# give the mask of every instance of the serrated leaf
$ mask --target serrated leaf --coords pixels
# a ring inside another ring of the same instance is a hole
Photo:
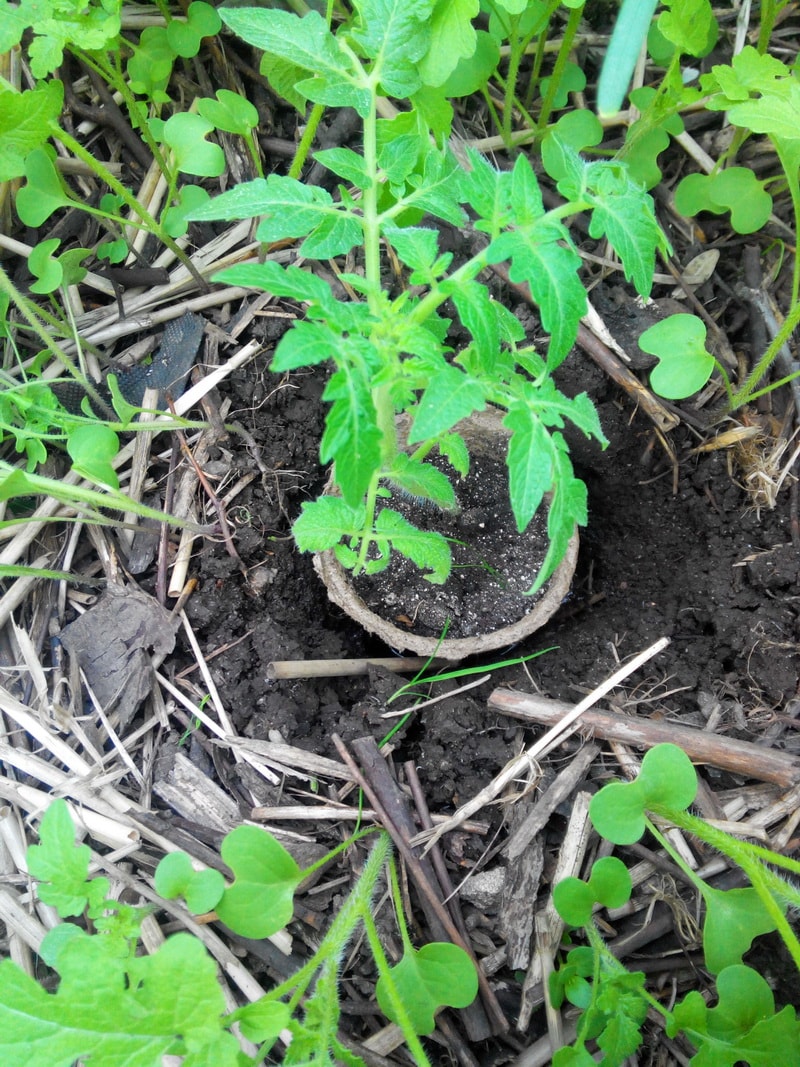
[[[380,83],[385,95],[408,98],[421,84],[417,63],[428,49],[433,28],[431,20],[434,5],[432,0],[361,0],[357,7],[359,15],[358,28],[353,31],[354,38],[374,61],[373,69],[380,79]]]
[[[554,474],[553,459],[553,445],[549,434],[542,423],[526,404],[521,403],[511,406],[502,424],[512,431],[506,458],[509,475],[509,494],[518,530],[525,530],[538,509],[546,492],[551,488]]]
[[[30,152],[44,144],[53,131],[53,125],[60,115],[63,105],[64,86],[60,80],[54,80],[29,90],[18,92],[7,89],[0,90],[0,183],[21,176],[24,172],[24,159]],[[7,11],[0,18],[10,18]]]
[[[453,487],[447,476],[431,464],[412,459],[404,453],[398,453],[391,470],[386,476],[393,485],[397,486],[412,497],[432,501],[444,509],[452,509],[456,503]]]
[[[362,190],[367,188],[372,182],[367,172],[365,160],[362,156],[348,148],[332,148],[316,151],[314,155],[315,160],[323,165],[334,174]]]
[[[462,190],[463,172],[456,162],[448,154],[431,148],[425,157],[422,175],[414,174],[409,176],[408,183],[412,188],[403,198],[402,203],[427,212],[456,226],[462,226],[466,217],[459,203],[463,200]]]
[[[341,48],[320,14],[312,10],[301,18],[290,12],[257,8],[225,8],[220,13],[225,24],[247,42],[296,66],[310,72],[312,76],[296,84],[294,89],[309,99],[331,106],[351,106],[362,116],[368,115],[372,97],[371,91],[360,84],[359,77],[364,78],[360,66],[354,72],[354,63]]]
[[[452,366],[447,365],[437,372],[431,379],[414,414],[414,419],[408,438],[409,444],[419,443],[449,431],[461,420],[473,412],[485,408],[484,390],[478,381]]]
[[[216,907],[218,917],[240,936],[258,939],[266,938],[283,928],[292,918],[294,892],[302,877],[302,872],[293,858],[270,834],[256,827],[239,826],[225,836],[221,848],[222,859],[236,875],[234,883],[227,889]]]
[[[539,590],[563,560],[576,526],[587,525],[587,493],[585,484],[575,476],[569,459],[567,446],[560,433],[555,433],[551,436],[554,446],[554,487],[548,510],[548,536],[550,541],[544,561],[535,581],[527,593],[533,595]]]
[[[558,227],[555,231],[548,225],[535,225],[518,230],[503,233],[491,243],[488,254],[492,263],[510,258],[509,276],[513,282],[527,282],[540,311],[543,326],[550,334],[547,356],[548,367],[552,370],[566,358],[576,339],[580,320],[586,312],[587,302],[585,290],[578,276],[580,258],[574,250],[559,243],[558,238],[562,236]]]
[[[443,84],[455,68],[459,59],[471,57],[475,51],[477,43],[476,32],[471,20],[479,13],[479,0],[438,0],[429,19],[430,39],[427,52],[419,65],[420,74],[426,85],[435,87]]]
[[[155,953],[137,958],[115,959],[105,950],[105,937],[84,935],[70,939],[58,953],[57,965],[62,979],[56,994],[49,994],[10,961],[0,962],[0,1057],[5,1067],[65,1067],[82,1058],[96,1067],[152,1067],[168,1054],[192,1054],[192,1062],[235,1067],[240,1064],[238,1041],[223,1030],[225,1006],[215,964],[198,939],[181,932],[168,939]]]
[[[366,513],[363,507],[351,508],[340,496],[324,495],[313,501],[304,503],[300,515],[292,527],[294,537],[301,551],[321,552],[333,548],[344,538],[358,536],[363,532],[366,519]]]
[[[88,879],[88,869],[91,858],[91,849],[86,845],[75,845],[75,828],[66,802],[59,798],[52,802],[42,818],[39,830],[40,845],[29,846],[26,855],[30,875],[39,882],[38,893],[40,899],[55,908],[61,918],[81,914],[89,904],[98,905],[109,892],[109,883],[107,878]]]
[[[446,943],[425,944],[419,951],[407,947],[400,962],[391,969],[391,974],[415,1032],[422,1035],[431,1033],[435,1028],[435,1011],[442,1006],[462,1008],[471,1004],[478,992],[477,972],[467,953],[458,946]],[[386,992],[386,980],[381,976],[376,986],[376,997],[383,1013],[392,1021],[397,1021],[389,998]]]
[[[444,536],[437,532],[419,529],[397,512],[388,508],[383,508],[378,514],[375,525],[375,537],[380,547],[381,540],[390,544],[392,549],[409,559],[422,570],[430,572],[422,574],[425,579],[433,584],[443,584],[449,576],[451,567],[451,555],[448,543]]]
[[[377,417],[365,369],[348,361],[331,377],[323,394],[323,399],[331,402],[320,447],[320,457],[323,463],[333,460],[335,481],[345,500],[354,507],[359,505],[375,472],[380,467],[382,435],[377,425]],[[350,338],[350,346],[358,339]]]
[[[495,301],[493,301],[486,286],[474,281],[463,283],[453,291],[451,297],[463,324],[469,331],[479,349],[485,358],[491,359],[500,347],[500,324]]]
[[[404,264],[414,270],[429,273],[438,256],[438,231],[424,227],[399,227],[389,223],[384,228],[384,234],[391,244]]]
[[[624,168],[620,171],[616,169],[619,165],[602,163],[590,165],[587,169],[587,184],[590,188],[593,206],[589,230],[591,237],[606,236],[622,262],[625,278],[632,281],[640,295],[647,297],[652,289],[656,249],[668,249],[668,243],[655,218],[652,197],[630,181]]]
[[[363,234],[362,225],[358,217],[341,210],[331,212],[323,216],[312,232],[302,241],[299,250],[304,257],[316,259],[330,259],[340,255],[345,255],[355,247],[363,244]],[[270,234],[274,228],[271,222],[268,226],[260,225],[255,234],[262,240],[273,239],[264,236],[265,232]]]

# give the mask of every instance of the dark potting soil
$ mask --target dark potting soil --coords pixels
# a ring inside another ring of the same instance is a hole
[[[385,505],[398,512],[419,528],[440,532],[451,544],[453,567],[450,578],[442,585],[430,583],[414,563],[395,552],[387,569],[372,575],[361,575],[353,581],[355,591],[373,612],[412,633],[437,638],[446,631],[448,638],[462,638],[488,633],[521,619],[530,612],[540,596],[526,596],[541,568],[548,547],[546,514],[540,510],[522,534],[518,532],[508,499],[508,474],[503,460],[486,455],[473,454],[468,476],[461,480],[447,463],[440,459],[432,461],[454,482],[458,508],[449,512],[420,500],[406,498],[397,494]],[[500,455],[502,441],[496,447]]]
[[[791,492],[785,487],[774,510],[757,509],[743,486],[746,473],[730,451],[694,452],[697,441],[682,424],[669,435],[678,460],[677,476],[650,423],[588,358],[576,351],[558,373],[565,392],[588,391],[597,405],[610,445],[604,452],[575,433],[571,439],[573,459],[589,490],[589,526],[582,534],[580,558],[571,598],[544,629],[513,649],[513,656],[553,648],[527,666],[494,671],[491,683],[420,712],[396,738],[398,760],[414,759],[432,809],[445,810],[483,787],[524,741],[519,727],[485,706],[493,685],[510,685],[574,702],[616,669],[619,661],[667,635],[672,644],[626,687],[625,710],[702,725],[713,707],[722,718],[716,727],[753,740],[790,705],[798,690],[798,558],[790,514]],[[210,666],[237,729],[259,739],[277,730],[287,742],[332,756],[331,736],[385,735],[384,702],[400,681],[377,671],[369,678],[269,681],[268,664],[274,660],[387,655],[388,650],[330,604],[308,556],[296,552],[288,530],[303,501],[320,493],[327,477],[317,460],[323,413],[324,370],[295,374],[279,388],[276,376],[249,368],[227,384],[235,417],[254,438],[270,475],[255,479],[230,507],[238,550],[249,570],[247,583],[222,544],[206,543],[195,561],[201,587],[186,607],[206,655],[225,647]],[[220,447],[219,463],[235,475],[257,470],[244,439],[233,436]],[[235,782],[237,767],[220,764],[219,772]],[[500,651],[483,662],[505,658]]]

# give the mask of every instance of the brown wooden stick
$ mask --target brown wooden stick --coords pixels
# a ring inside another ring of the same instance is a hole
[[[357,752],[362,766],[367,765],[369,780],[355,761],[340,737],[334,733],[331,738],[342,760],[347,764],[357,783],[364,792],[370,805],[376,810],[384,828],[390,835],[420,891],[420,899],[430,926],[434,929],[443,929],[447,937],[466,951],[476,964],[483,1004],[497,1033],[508,1029],[508,1023],[492,989],[475,958],[471,945],[463,940],[449,913],[434,888],[430,861],[421,861],[409,842],[415,828],[397,784],[387,792],[381,788],[382,797],[373,785],[374,780],[373,771],[385,781],[384,775],[379,769],[382,765],[386,778],[390,777],[383,758],[373,737],[358,739],[353,745]],[[383,797],[387,800],[391,810],[382,802]],[[409,824],[404,826],[407,817]]]
[[[635,717],[626,717],[607,711],[593,709],[583,712],[580,723],[597,737],[621,742],[640,748],[650,748],[660,743],[670,742],[682,748],[693,762],[708,764],[753,779],[774,783],[784,788],[792,788],[800,776],[800,758],[781,751],[675,724]],[[524,694],[504,689],[495,689],[488,699],[488,706],[512,717],[549,726],[556,724],[573,709],[571,705],[531,694]]]

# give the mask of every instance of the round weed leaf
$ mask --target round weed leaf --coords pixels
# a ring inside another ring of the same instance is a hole
[[[632,887],[631,876],[626,866],[619,858],[611,856],[601,858],[594,863],[588,885],[596,901],[608,908],[620,907],[629,900]]]
[[[187,113],[180,113],[170,117],[164,124],[163,139],[173,151],[177,168],[182,172],[205,177],[216,177],[223,173],[225,166],[225,159],[223,151],[218,145],[208,142],[204,139],[214,128],[212,124],[201,116]]]
[[[772,198],[751,169],[744,167],[731,167],[712,176],[710,180],[710,195],[722,209],[731,211],[731,223],[735,231],[742,234],[752,233],[761,229],[769,219],[773,204]]]
[[[275,1041],[283,1029],[287,1028],[291,1018],[291,1014],[287,1005],[279,1001],[262,998],[239,1009],[230,1018],[239,1022],[242,1034],[250,1041],[259,1044]]]
[[[676,745],[665,743],[656,746],[648,751],[644,757],[637,783],[642,789],[647,805],[658,805],[675,809],[684,810],[693,803],[697,790],[697,776],[691,761],[684,751]]]
[[[188,217],[193,210],[210,200],[209,193],[200,185],[186,185],[179,190],[178,203],[171,206],[164,212],[163,223],[168,234],[174,238],[184,236],[188,230]]]
[[[645,831],[644,806],[644,795],[637,782],[626,783],[612,782],[601,789],[591,800],[589,810],[591,820],[598,833],[611,842],[621,845],[631,844],[639,840]]]
[[[166,854],[159,862],[155,871],[154,884],[157,893],[165,899],[173,899],[181,895],[184,891],[194,873],[190,857],[185,852],[178,851]]]
[[[458,946],[447,943],[433,943],[423,946],[419,951],[412,949],[406,952],[400,962],[391,969],[391,974],[416,1034],[430,1034],[435,1028],[435,1012],[439,1007],[446,1006],[461,1008],[470,1004],[477,994],[478,980],[475,968],[467,953]],[[376,998],[383,1013],[393,1022],[397,1020],[387,994],[385,979],[381,975],[376,986]]]
[[[71,431],[67,441],[67,450],[73,462],[74,469],[96,483],[118,489],[119,482],[111,462],[119,451],[119,440],[117,434],[104,423],[79,425]]]
[[[576,1048],[567,1046],[558,1050],[553,1057],[552,1062],[553,1067],[596,1067],[596,1061],[593,1056],[589,1053],[585,1047]]]
[[[746,1033],[761,1020],[773,1015],[775,1006],[773,994],[766,980],[755,970],[744,965],[734,965],[724,969],[717,978],[718,1005],[708,1012],[710,1033],[717,1037],[735,1038]]]
[[[777,925],[754,888],[719,890],[707,886],[702,892],[706,908],[706,915],[703,930],[703,943],[706,966],[711,973],[717,974],[734,964],[741,964],[743,954],[749,950],[755,937],[773,931]]]
[[[687,314],[676,314],[668,317],[645,330],[638,339],[639,347],[644,351],[657,356],[660,361],[651,373],[650,384],[655,392],[668,399],[683,399],[698,391],[706,384],[714,368],[714,359],[705,349],[706,327],[698,317]]]
[[[61,284],[63,276],[62,266],[53,254],[60,243],[59,238],[55,238],[39,242],[32,250],[28,258],[28,265],[31,272],[38,280],[30,285],[31,291],[41,294],[53,292]]]
[[[474,53],[470,56],[461,58],[439,91],[447,98],[459,98],[471,95],[486,86],[489,78],[497,68],[500,57],[498,43],[492,35],[483,30],[477,30],[476,35],[476,45]]]
[[[564,921],[570,925],[578,927],[590,924],[595,898],[594,894],[588,884],[580,879],[568,876],[553,887],[553,903],[558,913]]]
[[[235,92],[221,88],[216,93],[216,99],[202,99],[197,102],[197,109],[200,115],[213,124],[217,129],[236,134],[245,135],[258,124],[259,118],[257,110],[246,98]]]
[[[195,915],[200,915],[213,910],[221,899],[225,891],[225,880],[219,871],[210,868],[200,871],[194,871],[191,879],[184,893],[187,908]]]
[[[199,0],[189,5],[186,23],[173,19],[167,27],[167,38],[171,47],[175,53],[183,58],[191,58],[197,55],[203,37],[216,35],[221,26],[220,17],[212,6]]]
[[[48,146],[33,150],[25,159],[25,169],[26,183],[17,193],[15,204],[18,216],[25,225],[37,228],[43,224],[55,211],[72,203],[66,192],[61,179],[52,161],[53,152]]]
[[[215,907],[219,918],[240,935],[256,939],[266,938],[284,927],[291,919],[293,908],[293,896],[302,875],[294,859],[272,836],[256,827],[242,826],[235,829],[225,837],[221,849],[222,860],[235,872],[235,880]]]

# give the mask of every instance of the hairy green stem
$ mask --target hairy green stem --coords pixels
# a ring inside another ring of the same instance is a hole
[[[430,1067],[430,1062],[409,1018],[404,1002],[398,990],[391,973],[391,966],[384,952],[371,912],[367,906],[362,914],[365,931],[379,973],[384,982],[387,994],[396,1018],[397,1024],[402,1031],[407,1045],[418,1067]]]
[[[288,173],[291,178],[299,179],[311,148],[320,122],[325,111],[325,106],[321,104],[314,104],[309,115],[302,137],[298,145]]]
[[[743,385],[733,393],[730,402],[730,410],[735,410],[747,403],[756,395],[756,387],[777,357],[781,349],[789,340],[800,322],[800,301],[796,301],[775,337],[746,379]]]

